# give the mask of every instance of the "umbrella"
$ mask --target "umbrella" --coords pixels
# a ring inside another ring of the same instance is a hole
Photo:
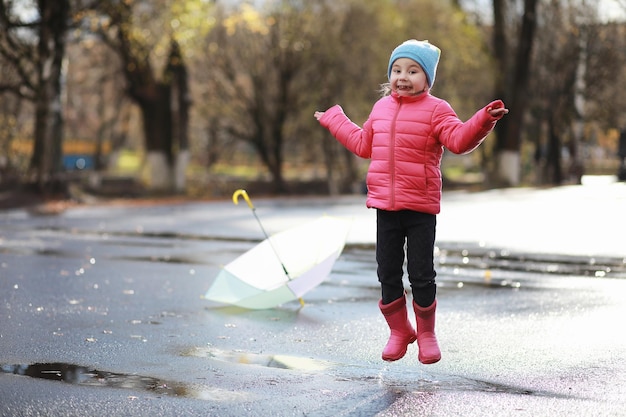
[[[302,296],[325,280],[330,273],[336,260],[342,252],[349,227],[347,220],[329,216],[323,216],[317,219],[286,230],[269,237],[222,268],[205,295],[205,299],[252,309],[271,308],[298,299],[302,302]],[[238,195],[243,195],[250,207],[255,211],[244,190],[238,190],[233,197],[235,202]]]

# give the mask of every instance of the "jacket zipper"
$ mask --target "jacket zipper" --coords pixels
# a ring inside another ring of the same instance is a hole
[[[395,149],[396,129],[396,125],[397,119],[400,109],[402,105],[402,97],[398,97],[398,105],[391,123],[390,134],[389,156],[390,166],[390,178],[391,186],[390,190],[391,204],[391,209],[395,210],[395,169]]]

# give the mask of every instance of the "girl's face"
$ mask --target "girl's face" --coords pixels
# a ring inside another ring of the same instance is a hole
[[[427,77],[421,66],[410,58],[399,58],[393,62],[390,79],[391,89],[401,96],[411,96],[420,94],[428,89]]]

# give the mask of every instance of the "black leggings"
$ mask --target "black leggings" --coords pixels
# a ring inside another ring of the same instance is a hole
[[[434,251],[436,220],[436,215],[407,210],[397,211],[386,211],[377,209],[377,233],[376,258],[378,265],[377,271],[382,293],[382,304],[388,304],[404,295],[403,274],[403,268],[405,257],[405,241],[406,243],[407,272],[414,300],[420,307],[428,307],[435,301],[436,289],[434,263]]]

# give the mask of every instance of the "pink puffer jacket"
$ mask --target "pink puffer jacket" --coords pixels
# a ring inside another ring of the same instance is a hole
[[[448,103],[427,93],[414,97],[400,97],[393,93],[376,101],[368,119],[361,128],[350,120],[338,104],[327,110],[319,121],[325,127],[349,150],[360,157],[371,159],[366,181],[368,190],[367,207],[391,211],[410,210],[433,214],[438,214],[440,210],[442,179],[440,165],[444,147],[457,154],[469,153],[477,147],[492,130],[497,120],[488,113],[487,107],[503,107],[501,100],[495,101],[479,111],[464,124]]]

